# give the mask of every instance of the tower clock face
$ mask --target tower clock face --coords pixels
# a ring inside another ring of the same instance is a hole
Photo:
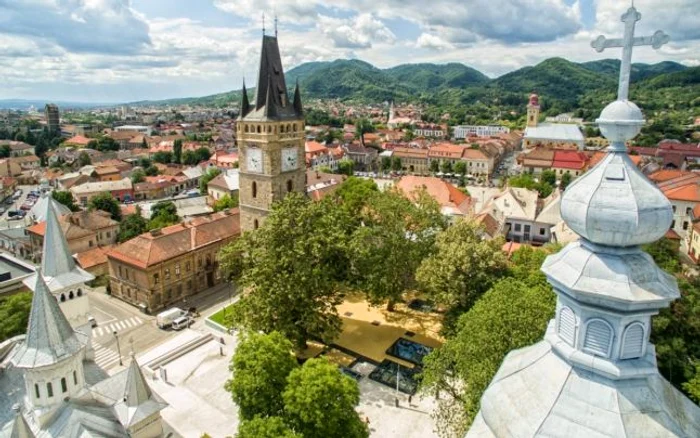
[[[249,148],[247,151],[247,170],[250,172],[254,172],[259,173],[263,171],[263,167],[262,150],[258,148]]]
[[[298,168],[298,150],[295,146],[291,148],[287,148],[282,150],[282,171],[294,170]]]

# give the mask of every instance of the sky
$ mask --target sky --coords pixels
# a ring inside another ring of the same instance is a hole
[[[274,33],[274,15],[278,16],[278,33],[285,71],[304,62],[356,58],[384,68],[407,63],[430,62],[438,63],[459,62],[475,68],[492,77],[556,56],[579,62],[621,56],[618,48],[598,54],[588,44],[599,34],[618,38],[624,30],[619,18],[631,3],[624,0],[63,0],[0,0],[0,99],[45,99],[80,102],[120,102],[206,95],[240,88],[244,78],[254,85],[261,43],[263,12],[268,35]],[[700,65],[700,0],[636,0],[635,5],[643,17],[637,25],[637,35],[650,35],[659,28],[671,35],[671,43],[658,50],[647,47],[636,48],[633,61],[651,63],[669,60],[692,66]]]

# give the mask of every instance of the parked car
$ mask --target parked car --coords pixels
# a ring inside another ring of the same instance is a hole
[[[172,322],[172,326],[173,330],[180,330],[188,327],[194,323],[194,321],[191,317],[187,316],[183,316],[176,319]]]
[[[93,316],[89,316],[88,318],[88,322],[89,322],[91,327],[93,328],[97,327],[97,322]]]

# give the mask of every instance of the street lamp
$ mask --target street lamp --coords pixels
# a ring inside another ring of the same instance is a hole
[[[116,330],[112,332],[116,340],[119,358],[119,365],[122,366],[123,366],[122,357],[120,349],[119,339],[118,337],[118,333]]]
[[[397,369],[396,396],[395,403],[396,407],[399,407],[399,392],[400,372],[400,367],[401,365],[397,363]]]

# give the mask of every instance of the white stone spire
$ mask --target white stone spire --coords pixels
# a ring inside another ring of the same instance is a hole
[[[549,324],[543,341],[529,347],[510,352],[481,399],[481,406],[467,437],[529,438],[534,437],[700,437],[700,409],[659,374],[654,347],[649,341],[652,316],[680,295],[675,278],[661,270],[639,245],[656,241],[667,231],[672,219],[671,205],[662,193],[636,168],[627,155],[625,142],[637,136],[644,122],[640,109],[628,99],[632,46],[648,44],[658,47],[669,39],[660,31],[652,38],[634,38],[634,26],[641,16],[632,6],[622,17],[626,30],[624,40],[608,40],[600,36],[592,45],[600,51],[607,47],[623,47],[618,100],[607,106],[597,121],[604,136],[611,141],[607,156],[596,166],[569,186],[562,196],[561,215],[569,227],[582,237],[579,241],[571,243],[558,253],[547,257],[542,268],[557,297],[555,317]]]
[[[118,419],[128,430],[139,429],[139,424],[145,423],[146,424],[152,423],[155,418],[159,417],[160,413],[167,405],[158,394],[151,390],[132,352],[131,358],[131,362],[127,370],[125,370],[126,376],[122,399],[114,405],[114,409]]]

